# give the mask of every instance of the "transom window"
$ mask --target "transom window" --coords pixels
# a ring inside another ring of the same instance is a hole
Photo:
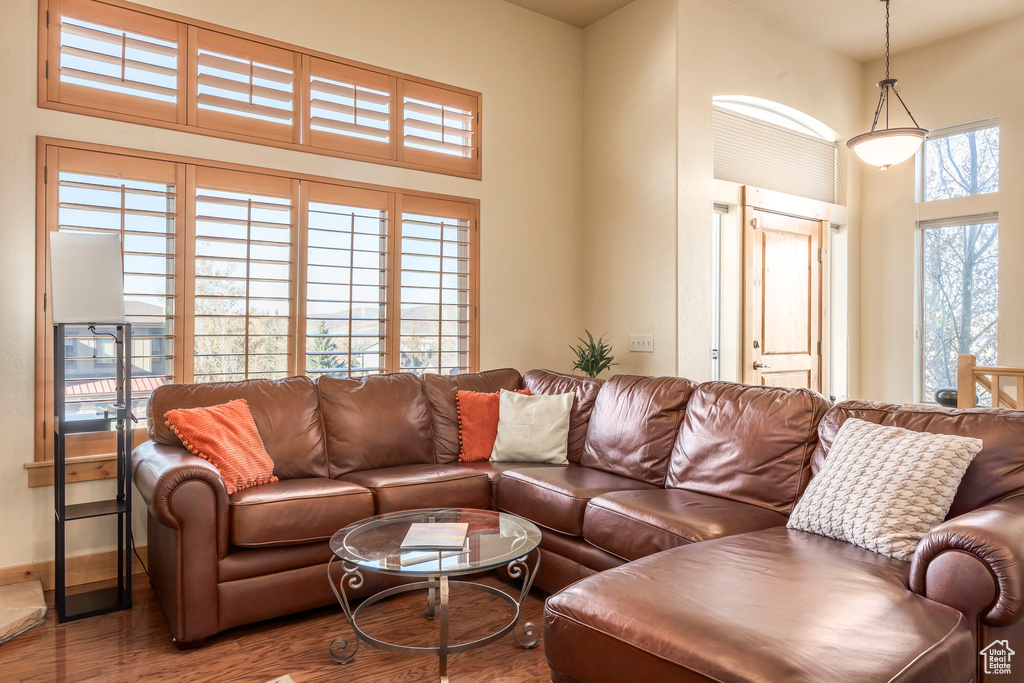
[[[45,0],[46,39],[39,46],[41,77],[45,82],[43,107],[271,145],[479,179],[481,175],[480,94],[241,32],[118,0]]]
[[[924,145],[923,174],[922,185],[925,202],[998,192],[999,187],[999,144],[1000,130],[997,118],[934,131]]]

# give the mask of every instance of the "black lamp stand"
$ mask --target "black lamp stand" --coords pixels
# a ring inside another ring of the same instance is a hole
[[[112,412],[100,417],[84,419],[68,418],[66,408],[65,345],[68,323],[54,323],[54,475],[55,539],[55,599],[59,623],[132,607],[131,505],[132,501],[131,444],[131,324],[126,322],[101,324],[75,323],[73,327],[85,327],[102,337],[93,328],[105,327],[114,329],[114,355],[116,394]],[[117,586],[67,594],[66,544],[70,522],[99,517],[115,517],[117,524]],[[109,431],[113,427],[116,431],[116,498],[69,505],[66,501],[66,459],[65,440],[68,435],[95,432]]]

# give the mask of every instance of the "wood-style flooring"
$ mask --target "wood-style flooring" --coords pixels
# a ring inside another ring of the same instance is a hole
[[[333,606],[229,631],[210,638],[202,648],[180,652],[173,644],[161,609],[145,576],[136,576],[133,609],[57,625],[52,592],[46,594],[49,610],[45,623],[0,646],[0,681],[77,683],[85,681],[132,683],[139,681],[263,683],[287,674],[297,683],[340,681],[348,683],[415,683],[439,680],[436,656],[391,654],[361,643],[356,657],[346,665],[336,664],[330,657],[328,647],[337,636],[352,637],[340,607]],[[549,673],[543,653],[543,640],[531,651],[519,647],[510,634],[498,642],[449,658],[450,683],[512,683],[549,681]],[[418,646],[426,637],[436,644],[440,625],[425,618],[425,594],[415,593],[376,605],[366,614],[365,629],[376,637]],[[485,629],[495,630],[511,618],[511,606],[479,591],[453,591],[450,608],[453,643],[475,638]],[[524,619],[541,626],[544,594],[534,590],[523,607]],[[481,576],[476,580],[508,590],[519,590],[496,576]]]

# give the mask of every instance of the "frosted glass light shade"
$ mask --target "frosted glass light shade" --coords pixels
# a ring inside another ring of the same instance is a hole
[[[849,140],[847,144],[864,162],[884,169],[903,162],[913,156],[928,135],[928,131],[920,128],[893,128],[874,131],[857,136]]]
[[[54,323],[112,323],[125,321],[121,242],[119,235],[87,234],[54,231],[50,233],[50,306]]]

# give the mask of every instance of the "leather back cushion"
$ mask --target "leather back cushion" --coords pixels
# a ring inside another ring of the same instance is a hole
[[[523,378],[523,386],[535,395],[552,395],[572,392],[576,394],[570,418],[570,426],[568,440],[568,460],[573,463],[580,463],[582,456],[583,448],[596,399],[604,380],[595,378],[573,376],[540,369],[527,371]]]
[[[282,380],[254,380],[201,384],[171,384],[158,387],[153,393],[147,407],[149,438],[158,443],[181,446],[182,442],[165,423],[164,414],[172,409],[205,407],[222,404],[234,399],[245,398],[267,452],[274,461],[274,474],[281,479],[328,476],[328,465],[317,388],[308,377],[290,377]]]
[[[586,466],[659,486],[664,484],[668,460],[689,398],[697,384],[685,378],[662,377],[658,378],[632,375],[616,375],[603,384],[596,399],[582,453],[581,464]]]
[[[419,377],[412,373],[367,376],[362,379],[338,379],[322,376],[318,381],[322,402],[330,476],[334,478],[356,471],[411,464],[434,463],[434,458],[430,406]]]
[[[819,426],[819,444],[812,459],[812,472],[819,471],[841,425],[851,417],[879,424],[901,427],[912,430],[973,437],[983,440],[983,447],[965,473],[947,518],[955,517],[1010,496],[1024,494],[1024,412],[991,408],[959,410],[900,405],[866,401],[846,401],[835,406],[827,412]]]
[[[817,427],[830,405],[824,397],[810,390],[763,387],[725,382],[707,382],[699,386],[690,398],[683,423],[673,448],[666,486],[700,492],[789,514],[810,476],[810,459],[817,442]]]
[[[432,374],[424,374],[422,380],[426,395],[429,401],[434,438],[433,446],[437,463],[449,463],[458,461],[460,450],[456,391],[468,391],[494,393],[502,389],[513,391],[521,388],[522,378],[518,370],[509,368],[447,376]]]
[[[165,416],[171,428],[189,451],[211,462],[220,472],[229,496],[240,490],[278,481],[278,477],[273,475],[274,463],[266,451],[245,400],[236,399],[216,406],[168,411]]]

